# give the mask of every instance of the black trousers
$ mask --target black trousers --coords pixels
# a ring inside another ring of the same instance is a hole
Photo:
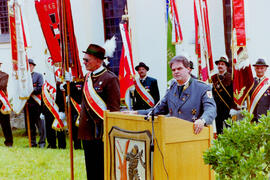
[[[13,138],[10,122],[10,116],[9,114],[5,115],[1,113],[0,114],[0,122],[2,129],[5,139],[4,144],[7,146],[12,146],[13,144]]]
[[[66,147],[66,138],[65,131],[57,131],[52,128],[52,126],[54,119],[53,115],[49,112],[45,112],[47,113],[44,113],[46,123],[46,135],[48,144],[48,148],[53,148],[53,149],[57,148],[56,143],[56,138],[58,141],[58,148],[63,149],[67,148]]]
[[[44,146],[45,146],[46,135],[44,123],[45,122],[40,119],[41,110],[41,106],[40,106],[36,103],[30,104],[29,102],[28,106],[29,116],[30,125],[31,139],[31,143],[32,147],[36,147],[37,146],[36,139],[36,127],[37,127],[39,132],[40,138],[38,144]],[[27,124],[26,125],[27,127]]]
[[[81,149],[82,147],[81,145],[82,143],[80,139],[78,139],[78,127],[75,125],[77,117],[78,117],[78,115],[74,115],[72,118],[72,136],[74,144],[74,149]]]
[[[104,180],[104,145],[102,140],[83,140],[83,145],[85,157],[85,162],[87,175],[87,179],[89,180],[93,179],[100,180]]]

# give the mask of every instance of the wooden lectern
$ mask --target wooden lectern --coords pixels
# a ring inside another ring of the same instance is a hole
[[[154,121],[154,130],[156,138],[154,142],[154,152],[153,165],[154,163],[153,171],[155,180],[166,180],[167,178],[166,171],[164,170],[163,161],[161,153],[163,154],[165,167],[168,173],[169,180],[178,180],[182,179],[185,180],[191,179],[189,180],[209,180],[214,179],[214,174],[209,165],[205,165],[202,156],[204,151],[210,147],[211,140],[213,139],[213,132],[211,126],[205,127],[199,135],[195,135],[193,132],[193,123],[173,117],[157,116]],[[104,167],[105,179],[108,180],[113,179],[111,175],[112,164],[111,162],[112,154],[110,151],[111,146],[110,145],[109,133],[114,126],[128,131],[141,131],[148,130],[152,133],[152,125],[151,120],[149,121],[144,120],[144,116],[138,115],[129,115],[117,112],[110,112],[106,111],[104,118]],[[157,143],[158,141],[159,149]]]

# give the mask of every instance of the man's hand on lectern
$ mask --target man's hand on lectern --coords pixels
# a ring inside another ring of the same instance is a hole
[[[194,123],[194,132],[195,134],[199,134],[202,130],[204,127],[205,121],[201,119],[197,119]]]
[[[123,114],[138,114],[138,112],[136,111],[122,111]]]

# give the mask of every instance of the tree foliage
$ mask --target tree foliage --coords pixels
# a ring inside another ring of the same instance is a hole
[[[211,165],[213,170],[216,172],[218,179],[268,179],[269,175],[270,167],[270,112],[267,113],[267,116],[263,115],[259,120],[260,123],[251,123],[253,116],[247,112],[243,112],[244,118],[240,121],[233,121],[230,119],[226,120],[230,127],[231,128],[225,128],[223,134],[218,136],[218,139],[212,141],[212,146],[204,153],[203,157],[205,163]]]

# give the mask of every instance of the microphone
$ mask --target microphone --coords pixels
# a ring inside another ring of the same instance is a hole
[[[157,102],[159,103],[155,103],[157,104],[152,108],[152,110],[143,118],[148,121],[150,116],[152,116],[150,115],[154,116],[154,111],[156,108],[161,102],[168,93],[171,88],[176,82],[176,80],[172,79],[172,82],[170,84],[169,89],[168,87],[166,94]],[[154,120],[154,119],[155,118],[151,119]]]
[[[144,118],[144,119],[148,121],[149,119],[150,115],[154,115],[154,111],[158,105],[159,105],[161,101],[165,96],[163,98],[158,101],[158,102],[152,109]],[[166,92],[166,94],[167,94],[167,93]]]

